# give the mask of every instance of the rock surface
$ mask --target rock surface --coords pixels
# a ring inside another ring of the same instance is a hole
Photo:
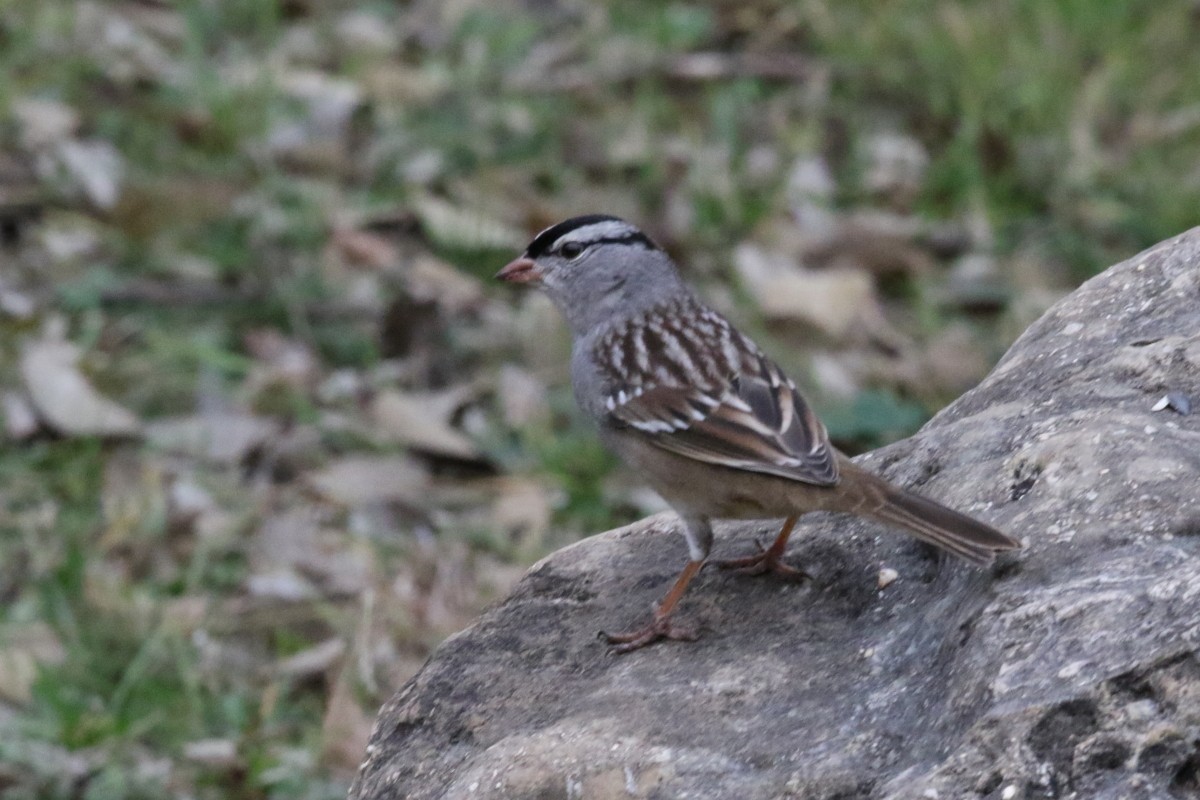
[[[681,605],[680,618],[700,624],[704,636],[695,643],[666,642],[622,657],[611,657],[595,632],[639,623],[686,558],[673,516],[663,515],[570,546],[535,565],[510,597],[440,647],[423,669],[383,708],[352,798],[791,798],[857,800],[892,798],[1192,798],[1200,793],[1200,415],[1153,408],[1168,391],[1200,400],[1200,228],[1113,267],[1059,303],[1022,336],[988,378],[909,439],[862,458],[870,468],[1019,536],[1028,546],[985,572],[943,557],[913,540],[849,518],[813,515],[803,520],[789,558],[815,573],[817,584],[798,586],[705,570]],[[772,523],[720,527],[714,555],[744,554]],[[898,578],[879,590],[880,567],[896,570]]]

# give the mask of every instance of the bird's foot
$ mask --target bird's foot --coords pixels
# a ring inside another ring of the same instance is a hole
[[[797,582],[813,578],[810,574],[801,569],[786,564],[782,559],[782,552],[777,552],[775,548],[765,548],[761,542],[756,542],[759,552],[751,556],[717,561],[713,562],[720,568],[733,571],[739,574],[755,576],[771,573],[788,580]]]
[[[687,641],[695,641],[699,634],[692,628],[676,626],[669,616],[660,616],[656,615],[647,626],[630,631],[614,634],[601,631],[599,636],[614,646],[611,651],[615,654],[624,654],[644,647],[661,639],[669,639]]]

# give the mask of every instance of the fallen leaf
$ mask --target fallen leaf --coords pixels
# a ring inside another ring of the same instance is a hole
[[[28,150],[36,150],[59,143],[72,137],[78,129],[80,121],[79,113],[70,106],[58,100],[45,97],[26,97],[14,98],[11,103],[11,112],[17,123],[17,130],[23,147]]]
[[[67,140],[60,144],[58,152],[59,160],[66,172],[93,205],[105,210],[113,209],[119,198],[124,170],[124,162],[119,152],[111,143],[101,140]]]
[[[546,397],[546,384],[532,373],[514,365],[506,364],[501,367],[498,377],[496,391],[505,423],[511,428],[524,428],[536,421],[548,420],[550,410]]]
[[[376,12],[363,10],[353,10],[339,17],[333,31],[337,43],[355,58],[361,58],[365,55],[383,56],[395,53],[399,48],[403,39],[400,31],[384,16]]]
[[[218,464],[236,464],[244,460],[249,452],[281,433],[281,424],[269,418],[234,412],[216,412],[154,420],[145,426],[145,434],[149,443],[160,450],[199,458]]]
[[[237,517],[217,504],[208,491],[190,478],[172,474],[167,476],[166,505],[167,520],[170,531],[177,535],[191,535],[208,540],[219,539],[233,530],[237,523]]]
[[[318,136],[340,137],[344,134],[354,112],[363,103],[363,92],[356,82],[316,70],[289,70],[279,76],[279,88],[292,98],[304,104],[307,114],[304,123],[312,134]]]
[[[370,416],[383,439],[436,455],[469,460],[478,460],[482,456],[474,442],[450,424],[449,418],[477,392],[473,385],[463,385],[439,392],[408,393],[397,390],[383,390],[376,394],[370,405]]]
[[[213,769],[232,769],[242,764],[238,752],[237,743],[230,739],[212,738],[188,742],[183,745],[183,754],[185,759],[194,763]]]
[[[13,391],[5,391],[0,396],[0,405],[4,418],[5,433],[7,438],[12,441],[19,441],[29,438],[38,432],[39,424],[35,412],[29,402],[21,393]]]
[[[74,263],[98,252],[101,246],[102,240],[99,229],[95,222],[82,214],[62,214],[54,217],[38,229],[36,234],[49,257],[56,263]]]
[[[319,377],[319,367],[317,359],[309,346],[302,342],[287,337],[274,328],[260,328],[246,333],[243,338],[246,348],[254,358],[254,362],[244,381],[244,391],[248,397],[270,396],[283,387],[305,390],[314,386]]]
[[[837,233],[823,241],[816,242],[805,253],[805,263],[826,268],[846,268],[865,271],[873,275],[915,275],[926,274],[934,267],[934,258],[919,240],[929,232],[927,227],[918,217],[876,210],[861,210],[840,216]]]
[[[935,388],[950,396],[961,394],[979,382],[991,366],[983,345],[973,328],[963,322],[948,323],[929,343],[917,361],[911,377],[913,387],[917,391]]]
[[[180,76],[183,67],[172,59],[168,52],[181,53],[185,31],[179,14],[162,14],[140,4],[113,4],[87,1],[75,3],[73,40],[76,47],[111,81],[122,86],[132,86],[136,81],[156,86],[160,81]]]
[[[37,679],[40,667],[59,664],[65,659],[65,649],[55,632],[48,626],[42,623],[35,622],[5,628],[0,634],[0,697],[12,702],[22,704],[30,702],[33,683]]]
[[[320,527],[319,510],[310,506],[295,506],[266,518],[255,532],[249,554],[251,567],[256,572],[265,572],[282,567],[290,568],[315,554]]]
[[[431,195],[417,199],[413,208],[429,236],[442,245],[467,250],[512,250],[523,246],[527,239],[523,232],[496,219],[486,216],[480,211],[464,209]]]
[[[397,502],[418,506],[424,503],[429,486],[428,476],[415,460],[405,456],[354,456],[343,458],[318,471],[307,473],[303,479],[308,486],[325,500],[350,507],[382,503]]]
[[[794,227],[809,239],[828,239],[836,230],[837,224],[834,200],[837,184],[825,159],[819,156],[808,156],[799,159],[794,163],[787,177],[786,196],[792,214]]]
[[[187,595],[164,600],[161,607],[163,625],[166,630],[190,635],[202,627],[206,621],[209,613],[210,598],[203,595]]]
[[[350,263],[364,266],[374,269],[382,269],[394,265],[399,259],[397,248],[388,238],[372,232],[348,227],[337,227],[332,231],[330,243],[341,258]]]
[[[765,251],[753,245],[742,245],[735,250],[735,265],[744,284],[768,318],[803,321],[835,340],[845,337],[852,328],[867,318],[876,317],[880,314],[871,276],[864,271],[851,269],[811,270],[799,266],[787,257]]]
[[[139,432],[139,421],[133,413],[100,394],[80,372],[77,364],[79,357],[78,349],[69,342],[48,338],[26,342],[22,348],[20,364],[21,375],[33,405],[39,415],[50,427],[65,435],[129,436]]]
[[[881,132],[867,137],[864,145],[866,162],[863,179],[864,188],[872,195],[885,197],[894,204],[902,207],[910,205],[919,194],[923,186],[929,161],[929,156],[924,146],[914,138],[894,132]]]
[[[369,586],[373,579],[373,561],[368,549],[348,540],[346,532],[341,529],[324,528],[320,525],[323,508],[300,506],[267,518],[255,533],[250,553],[250,562],[255,574],[281,574],[288,572],[302,579],[306,585],[318,590],[324,598],[357,596]]]
[[[336,665],[347,650],[346,642],[340,638],[330,638],[318,644],[300,651],[275,663],[272,671],[278,675],[293,678],[306,678],[321,675]]]
[[[431,300],[451,314],[457,314],[479,307],[485,299],[483,288],[477,279],[460,271],[451,265],[431,255],[419,255],[413,261],[406,275],[408,289],[416,300]]]
[[[310,582],[292,570],[284,569],[250,576],[246,582],[246,590],[251,596],[289,602],[316,599],[321,595]]]
[[[284,70],[277,75],[279,88],[301,108],[300,113],[278,119],[266,134],[266,145],[269,152],[291,164],[308,168],[341,170],[346,167],[347,147],[354,113],[362,104],[363,92],[355,82],[316,70]]]
[[[322,724],[323,753],[325,760],[335,766],[349,771],[357,768],[367,747],[374,724],[374,714],[366,712],[358,701],[349,677],[349,668],[345,667],[334,681]]]
[[[491,510],[491,526],[508,537],[509,541],[518,542],[521,549],[527,552],[535,552],[544,545],[546,534],[549,530],[553,512],[550,493],[541,482],[514,477],[506,477],[497,484],[497,491]]]
[[[132,562],[144,563],[153,557],[158,545],[157,531],[161,530],[167,519],[167,504],[164,469],[152,456],[144,457],[142,453],[131,448],[122,448],[111,455],[103,464],[103,490],[101,494],[101,508],[104,530],[94,544],[98,552],[105,553],[120,550],[123,557]]]

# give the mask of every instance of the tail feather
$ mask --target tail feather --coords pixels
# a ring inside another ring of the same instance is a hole
[[[935,545],[980,566],[986,566],[992,562],[995,552],[1020,548],[1020,542],[977,520],[925,498],[890,485],[886,485],[885,500],[871,515],[875,519],[898,526],[918,538]]]

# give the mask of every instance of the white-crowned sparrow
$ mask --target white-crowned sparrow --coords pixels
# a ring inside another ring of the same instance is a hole
[[[604,634],[623,653],[662,638],[695,638],[692,633],[674,625],[670,616],[687,586],[705,563],[712,541],[711,518],[787,518],[773,545],[752,556],[719,563],[751,573],[774,572],[799,578],[805,575],[780,561],[798,515],[814,511],[837,511],[886,522],[981,566],[991,562],[994,552],[1018,548],[1020,543],[983,523],[897,487],[860,468],[831,446],[825,429],[791,381],[749,338],[699,300],[683,282],[671,258],[640,230],[621,219],[601,214],[571,218],[539,233],[521,256],[497,273],[502,281],[540,286],[563,313],[573,335],[572,380],[577,403],[598,422],[602,440],[636,470],[680,514],[691,558],[645,627],[621,634]]]

